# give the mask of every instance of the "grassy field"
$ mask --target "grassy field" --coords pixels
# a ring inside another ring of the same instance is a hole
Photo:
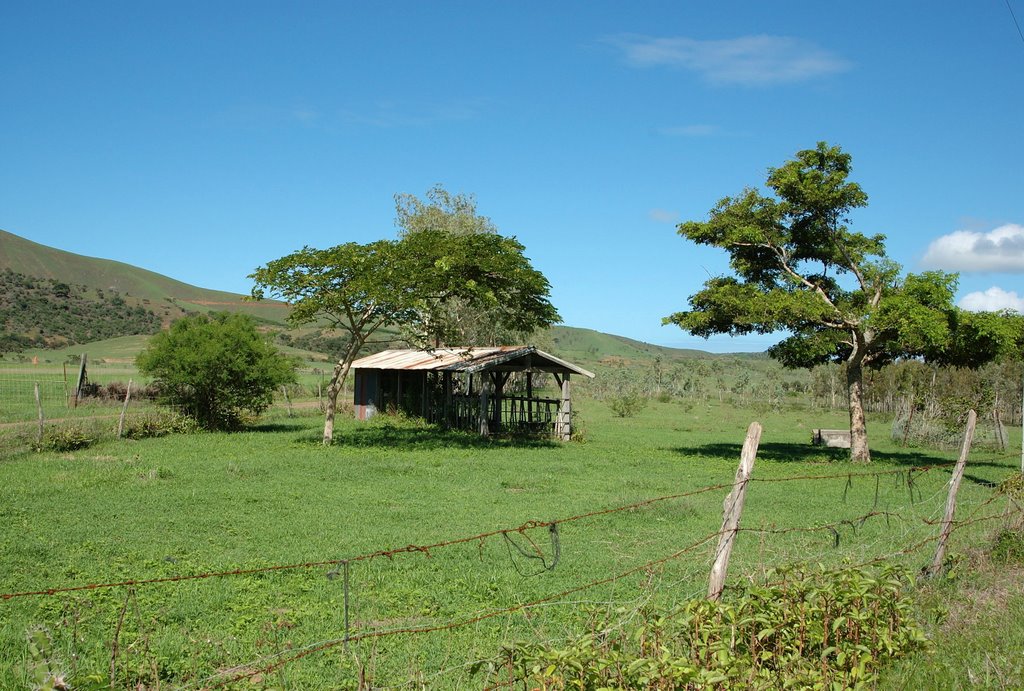
[[[602,402],[579,402],[586,442],[565,445],[492,441],[442,432],[408,421],[340,422],[333,448],[319,446],[320,418],[276,412],[250,431],[103,443],[73,452],[0,456],[0,594],[349,559],[349,633],[358,639],[345,648],[345,580],[335,564],[0,599],[0,688],[26,688],[33,669],[49,663],[80,688],[202,688],[250,673],[237,688],[355,688],[361,675],[376,687],[482,688],[499,680],[469,670],[512,640],[561,640],[584,629],[592,612],[627,616],[638,607],[671,604],[703,594],[714,544],[700,541],[718,530],[726,488],[698,490],[731,483],[747,424],[758,419],[765,428],[731,571],[730,583],[762,577],[773,567],[795,562],[856,563],[882,558],[916,571],[931,559],[935,538],[945,499],[949,468],[910,472],[916,467],[950,463],[954,455],[899,447],[886,440],[887,422],[872,420],[874,465],[849,466],[842,451],[809,447],[810,428],[844,426],[843,415],[803,410],[739,409],[714,403],[651,403],[635,418],[614,418]],[[1021,593],[992,573],[970,586],[988,592],[996,582],[1005,596],[996,615],[1010,634],[979,633],[967,643],[936,622],[935,638],[958,654],[918,659],[891,671],[890,686],[966,687],[978,673],[1019,687],[1024,678],[1008,644],[1020,640]],[[1006,505],[991,488],[1014,472],[1020,456],[973,452],[957,517],[998,515]],[[972,574],[964,556],[989,543],[1000,521],[984,521],[954,532],[953,554],[961,574],[927,590],[930,618]],[[690,495],[558,524],[557,545],[547,526],[360,561],[360,555],[444,542],[488,532],[566,518],[681,493]],[[51,641],[31,656],[25,632],[43,628]],[[460,624],[509,607],[512,613]],[[267,668],[306,652],[310,653],[273,671]],[[696,544],[680,557],[643,567]]]

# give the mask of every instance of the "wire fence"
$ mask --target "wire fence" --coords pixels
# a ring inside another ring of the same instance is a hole
[[[727,482],[561,517],[418,544],[401,545],[318,560],[176,574],[173,561],[153,567],[173,573],[82,583],[46,584],[0,593],[7,627],[45,627],[54,640],[46,665],[62,655],[68,669],[116,688],[219,688],[268,684],[281,687],[430,688],[468,686],[497,688],[507,684],[495,663],[500,646],[514,640],[559,641],[579,631],[592,611],[615,612],[624,617],[643,607],[670,604],[702,596],[716,541],[720,538],[718,501],[735,483]],[[754,478],[726,589],[747,582],[770,582],[773,568],[797,561],[862,567],[891,562],[915,571],[927,565],[939,537],[952,464],[881,470]],[[962,498],[951,530],[961,549],[990,538],[993,529],[1019,521],[1021,508],[1011,499],[980,486]],[[826,522],[780,524],[780,516],[793,515],[808,501],[829,506],[836,518]]]

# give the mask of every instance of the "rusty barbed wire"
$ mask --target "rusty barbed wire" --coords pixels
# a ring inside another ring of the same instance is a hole
[[[716,531],[664,557],[653,560],[606,578],[588,582],[533,601],[483,613],[465,619],[432,626],[409,627],[376,631],[370,631],[347,637],[349,643],[395,635],[410,635],[432,633],[457,629],[500,616],[517,612],[561,599],[575,593],[619,580],[679,558],[718,537],[720,531]],[[337,639],[322,643],[258,669],[249,670],[218,682],[207,688],[220,688],[255,676],[268,674],[282,667],[313,654],[343,645],[346,639]]]
[[[351,557],[205,572],[201,573],[85,584],[74,586],[51,587],[23,591],[0,593],[0,600],[5,601],[17,598],[53,595],[91,590],[177,583],[214,578],[252,575],[273,572],[337,566],[346,561],[353,563],[385,557],[392,560],[396,555],[420,553],[430,558],[432,550],[473,542],[480,542],[480,549],[488,538],[518,533],[525,536],[525,531],[537,528],[549,528],[553,525],[574,522],[641,508],[658,503],[695,496],[705,493],[733,487],[733,482],[705,486],[685,492],[656,497],[624,505],[592,511],[547,521],[530,520],[517,527],[499,529],[424,545],[409,544],[403,547],[379,550]],[[854,477],[874,477],[918,472],[923,473],[952,464],[933,465],[883,471],[867,471],[860,473],[844,473],[789,476],[780,478],[750,478],[750,482],[775,483],[814,480],[850,480]]]

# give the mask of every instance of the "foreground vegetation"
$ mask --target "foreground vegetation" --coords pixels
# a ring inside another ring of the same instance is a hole
[[[701,541],[719,529],[724,488],[574,521],[561,521],[554,536],[545,522],[732,482],[744,429],[755,418],[765,430],[742,523],[725,600],[741,597],[743,583],[768,581],[771,570],[798,562],[820,563],[831,569],[878,559],[913,574],[931,558],[931,545],[911,547],[936,535],[949,472],[910,469],[950,461],[951,455],[877,441],[871,469],[850,467],[843,452],[808,446],[810,428],[842,426],[844,413],[653,401],[631,418],[617,418],[602,402],[581,402],[583,442],[563,445],[449,434],[410,421],[384,420],[368,425],[340,419],[333,448],[319,446],[319,416],[277,413],[242,434],[206,433],[96,443],[77,451],[26,453],[0,460],[5,496],[0,512],[0,593],[10,593],[338,560],[400,548],[390,556],[350,562],[347,575],[339,564],[19,597],[0,601],[0,688],[23,688],[43,669],[62,675],[76,687],[209,687],[243,675],[245,688],[321,688],[418,684],[425,688],[481,687],[507,679],[501,649],[546,642],[554,651],[571,644],[597,620],[637,629],[643,612],[669,612],[704,594],[713,544]],[[928,686],[954,686],[981,672],[984,655],[955,638],[956,655],[944,654],[941,608],[960,618],[955,593],[997,582],[1006,609],[991,612],[1007,640],[1019,640],[1020,591],[998,579],[1006,564],[993,571],[966,567],[969,552],[990,544],[1001,521],[976,523],[954,533],[953,572],[921,592],[913,617],[936,642],[938,653],[919,652],[907,665],[882,670],[894,687],[936,668]],[[1015,473],[1016,456],[974,452],[961,493],[961,516],[1000,514],[1006,502],[992,487]],[[1024,681],[1014,656],[988,650],[987,674],[1012,686]],[[523,530],[424,551],[400,549],[526,525]],[[326,649],[269,669],[318,645]],[[350,645],[345,648],[347,580]],[[442,631],[384,635],[395,629]],[[502,609],[509,613],[457,625]],[[987,619],[973,648],[990,632]]]

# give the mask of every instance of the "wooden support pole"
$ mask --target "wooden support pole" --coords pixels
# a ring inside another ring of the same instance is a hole
[[[527,407],[527,420],[531,425],[534,421],[533,408],[533,386],[532,371],[528,370],[526,373],[526,385]]]
[[[37,442],[41,447],[44,434],[44,415],[41,400],[40,389],[37,381],[34,385],[34,395],[37,408],[38,420],[38,427]]]
[[[451,426],[452,386],[452,373],[449,371],[444,371],[442,376],[443,380],[443,423],[446,427]]]
[[[129,403],[133,380],[129,379],[121,413],[119,419],[117,431],[117,438],[121,439],[123,434],[124,422]]]
[[[741,453],[741,458],[736,474],[732,490],[724,501],[723,520],[715,559],[709,579],[708,599],[715,601],[719,599],[724,588],[731,553],[739,527],[747,486],[751,476],[762,431],[760,423],[752,422],[748,429]]]
[[[488,393],[486,385],[480,386],[479,402],[478,425],[479,434],[486,437],[490,435],[488,408],[489,408]]]
[[[944,563],[947,543],[951,531],[956,505],[956,497],[964,472],[967,459],[973,439],[977,416],[975,410],[970,410],[959,457],[951,479],[945,514],[935,555],[932,564],[927,570],[927,576],[934,576],[940,573]]]

